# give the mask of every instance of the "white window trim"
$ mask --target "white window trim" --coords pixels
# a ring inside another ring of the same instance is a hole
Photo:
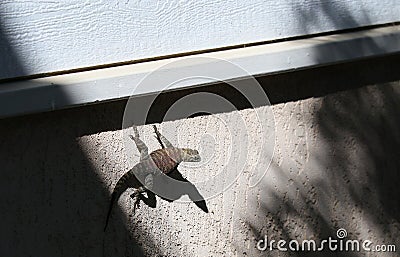
[[[0,83],[0,118],[54,110],[92,103],[119,99],[129,97],[133,93],[139,95],[159,92],[164,88],[163,81],[168,81],[168,76],[175,73],[179,73],[182,69],[199,69],[196,65],[185,67],[178,65],[159,74],[157,81],[153,86],[134,92],[135,88],[145,76],[165,65],[174,61],[197,56],[202,57],[208,57],[226,60],[241,67],[253,76],[259,76],[296,69],[312,67],[347,61],[362,58],[400,53],[400,25],[362,31],[282,42],[229,50],[134,64],[55,76],[14,82]],[[188,81],[174,85],[168,89],[177,89],[202,85],[205,81],[197,80],[188,80]],[[242,74],[229,73],[222,79],[229,80],[241,78]],[[316,57],[316,53],[325,53]]]

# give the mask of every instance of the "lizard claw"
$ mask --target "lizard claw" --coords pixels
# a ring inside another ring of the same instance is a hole
[[[131,196],[131,198],[135,199],[134,200],[134,206],[133,211],[135,214],[136,209],[139,209],[140,207],[140,194],[134,193]]]
[[[134,124],[132,127],[136,138],[139,138],[139,134],[136,126]]]
[[[140,207],[140,199],[141,198],[137,197],[134,203],[134,207],[133,211],[135,214],[136,209],[139,209]]]
[[[139,138],[132,136],[134,135],[129,135],[130,139],[134,141],[136,143],[138,139]]]
[[[160,134],[156,126],[157,125],[153,125],[154,131],[157,136]]]
[[[139,138],[132,135],[129,135],[129,136],[134,142],[138,142],[137,141]]]

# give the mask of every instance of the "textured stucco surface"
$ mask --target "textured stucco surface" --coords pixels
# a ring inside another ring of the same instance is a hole
[[[132,163],[139,159],[138,153],[134,151],[127,155],[121,127],[122,103],[84,107],[79,110],[66,111],[2,120],[0,126],[0,168],[0,256],[103,256],[156,256],[289,256],[290,254],[276,251],[262,253],[256,249],[256,241],[266,236],[275,239],[322,239],[336,235],[337,228],[346,228],[350,239],[368,239],[377,244],[399,244],[400,232],[399,190],[400,174],[399,152],[400,136],[400,82],[388,83],[372,84],[294,100],[279,101],[270,106],[257,107],[273,112],[275,119],[275,147],[272,163],[262,180],[256,187],[248,188],[250,172],[245,171],[231,187],[207,202],[209,213],[203,213],[194,203],[170,202],[158,199],[157,208],[153,209],[143,205],[134,215],[132,201],[127,193],[123,195],[114,211],[106,235],[103,229],[111,189],[120,176],[130,168]],[[181,127],[179,137],[181,144],[194,147],[206,144],[201,140],[215,143],[215,156],[223,156],[235,150],[235,145],[227,145],[228,131],[213,119],[219,116],[233,117],[234,113],[227,113],[170,121],[160,125],[161,129],[179,123]],[[215,158],[202,170],[183,167],[179,170],[193,183],[217,172],[223,165],[223,158]],[[151,134],[151,125],[138,127],[151,150],[157,148],[157,142]],[[237,111],[250,125],[247,132],[257,138],[257,126],[251,126],[251,112],[245,108]],[[248,151],[249,166],[255,166],[255,151]],[[346,254],[365,257],[366,252]],[[210,137],[202,137],[206,133],[215,139],[210,141]]]

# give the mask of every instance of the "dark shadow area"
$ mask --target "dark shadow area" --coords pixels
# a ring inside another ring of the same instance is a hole
[[[268,96],[269,100],[272,105],[315,97],[321,97],[333,93],[363,87],[367,85],[383,83],[400,80],[400,72],[400,54],[362,59],[352,62],[348,62],[301,70],[298,70],[261,77],[256,78]],[[241,110],[253,107],[245,97],[237,90],[227,84],[213,84],[213,85],[168,92],[147,96],[138,97],[134,100],[146,103],[155,98],[154,102],[152,102],[150,110],[147,116],[146,124],[160,123],[165,121],[188,118],[183,116],[178,116],[171,119],[165,119],[165,115],[168,110],[178,99],[195,93],[204,92],[215,94],[229,100],[237,110]],[[77,114],[84,111],[89,113],[96,110],[102,110],[102,115],[100,120],[90,119],[93,126],[89,128],[85,135],[88,135],[100,132],[102,127],[105,131],[120,129],[127,100],[119,100],[115,101],[107,102],[70,109],[56,111],[45,114],[51,116],[58,116],[65,113]],[[220,113],[233,111],[233,109],[216,109],[213,113]],[[209,113],[194,113],[190,117],[209,115]],[[108,118],[110,114],[114,117],[104,125],[103,119]],[[235,84],[243,87],[247,86],[245,79],[241,86],[240,81]],[[143,125],[141,121],[131,121],[137,125]],[[40,116],[43,114],[35,114],[27,116]],[[16,119],[24,119],[24,115]],[[204,105],[210,104],[205,101]],[[99,126],[101,124],[106,127]]]
[[[0,79],[14,77],[22,74],[26,74],[25,69],[18,56],[14,49],[10,43],[6,33],[5,32],[4,22],[3,14],[2,10],[0,8]]]
[[[160,191],[166,193],[164,194],[169,196],[167,198],[160,196],[160,198],[169,202],[173,202],[181,198],[182,196],[187,195],[192,202],[198,207],[205,212],[208,213],[208,208],[206,202],[194,184],[189,181],[179,172],[177,168],[172,171],[172,172],[168,174],[168,177],[172,178],[178,181],[185,182],[180,184],[180,187],[173,187],[169,186],[167,181],[162,177],[154,182],[155,187],[160,188]]]
[[[95,172],[94,168],[82,150],[77,138],[80,131],[85,131],[86,126],[91,126],[83,116],[78,117],[69,115],[50,120],[45,116],[32,119],[27,117],[18,121],[8,119],[0,121],[0,130],[3,136],[0,142],[1,170],[0,190],[2,196],[0,201],[1,211],[1,240],[0,252],[2,256],[102,256],[103,228],[109,196],[104,184]],[[131,240],[129,245],[125,245],[125,241],[129,234],[126,230],[120,209],[118,209],[118,236],[106,235],[106,242],[123,247],[131,252],[140,255],[143,250]],[[125,256],[125,252],[112,252],[116,256]],[[75,121],[79,126],[71,125],[71,121]]]
[[[262,222],[262,226],[247,222],[247,225],[256,240],[263,239],[266,235],[269,241],[276,240],[272,252],[268,249],[263,252],[259,252],[260,256],[280,256],[283,252],[278,249],[276,242],[281,239],[288,241],[297,239],[300,244],[305,240],[315,240],[317,250],[320,246],[321,240],[330,238],[337,239],[336,231],[337,227],[333,226],[332,220],[337,219],[345,219],[347,216],[342,213],[336,213],[331,216],[327,216],[322,213],[318,204],[324,206],[332,203],[320,203],[321,199],[327,200],[322,196],[330,186],[326,179],[314,180],[309,183],[303,178],[297,177],[297,182],[295,177],[286,170],[276,166],[275,169],[275,174],[279,174],[279,180],[284,181],[292,181],[291,189],[280,188],[279,190],[265,185],[261,185],[261,191],[269,200],[269,202],[275,202],[278,207],[273,207],[266,204],[261,204]],[[345,251],[331,251],[326,244],[323,250],[318,251],[311,248],[305,247],[305,251],[289,251],[288,256],[356,256],[360,256],[359,252]],[[288,192],[295,189],[299,190],[296,197],[291,196]],[[288,249],[288,243],[284,246]]]
[[[281,181],[292,181],[291,186],[278,192],[273,188],[262,186],[261,192],[270,198],[269,202],[277,202],[278,208],[266,204],[261,206],[261,211],[265,216],[263,226],[256,226],[249,221],[248,225],[256,239],[260,239],[269,234],[275,239],[280,238],[287,240],[293,239],[313,239],[317,241],[331,237],[336,239],[336,229],[345,228],[349,234],[347,238],[353,240],[369,239],[376,244],[394,244],[399,246],[400,225],[400,190],[399,186],[400,180],[400,102],[400,84],[383,83],[375,86],[366,86],[323,96],[321,108],[316,111],[316,122],[319,127],[317,147],[309,153],[317,158],[317,163],[309,164],[300,176],[285,170],[285,165],[277,166],[274,174],[279,174]],[[291,252],[290,256],[364,256],[365,252],[332,252],[328,250],[320,253],[310,252],[295,253]],[[314,169],[318,167],[318,178],[308,179],[307,169]],[[276,250],[271,252],[269,256],[274,256],[282,252]],[[294,196],[287,192],[298,189],[298,194]],[[359,230],[368,230],[368,234],[360,235]],[[304,231],[312,237],[304,238]]]
[[[114,160],[101,160],[107,163],[107,169],[100,171],[94,167],[86,152],[81,148],[85,146],[80,140],[82,136],[120,128],[122,123],[118,116],[113,115],[120,105],[81,108],[78,112],[67,112],[47,113],[0,120],[0,195],[0,256],[145,256],[142,246],[134,240],[132,233],[126,226],[123,211],[118,206],[118,223],[117,230],[104,235],[102,231],[109,199],[108,185],[100,178],[100,172],[113,172]],[[4,20],[0,18],[0,77],[9,76],[22,76],[26,73],[13,46],[9,42],[3,24]],[[58,85],[54,85],[52,92],[45,96],[41,95],[39,99],[48,101],[49,105],[69,102],[69,97],[63,93]],[[34,105],[38,98],[33,94],[27,99],[18,99],[10,92],[9,99],[10,105],[16,107]],[[138,227],[135,233],[147,238],[146,244],[157,253],[156,244]],[[105,235],[105,244],[103,250],[103,239]]]
[[[297,15],[297,19],[300,26],[304,34],[309,34],[314,32],[315,26],[319,26],[325,23],[320,21],[321,17],[327,18],[327,22],[331,24],[333,28],[341,29],[345,28],[348,29],[355,28],[359,28],[364,26],[371,25],[372,23],[367,13],[363,13],[363,16],[358,18],[353,17],[352,11],[344,8],[345,2],[326,1],[321,0],[317,1],[313,1],[312,4],[304,4],[300,2],[296,4],[293,4],[293,10]]]
[[[2,196],[0,200],[1,239],[0,256],[102,256],[102,241],[105,234],[106,241],[105,254],[116,256],[143,256],[144,252],[139,244],[135,240],[126,226],[122,208],[117,205],[114,210],[114,229],[104,234],[103,230],[109,199],[109,193],[99,175],[92,162],[88,160],[79,139],[82,135],[92,134],[93,127],[97,131],[106,131],[113,126],[113,109],[89,109],[80,110],[79,115],[75,113],[65,113],[61,115],[46,114],[27,116],[23,118],[5,119],[0,121],[0,130],[2,134],[0,141],[1,171],[0,190]],[[107,169],[112,173],[114,164],[107,158]],[[135,233],[146,235],[137,228]],[[148,237],[146,244],[152,243]]]
[[[154,187],[159,189],[159,192],[163,192],[163,196],[158,195],[160,198],[165,200],[169,202],[173,202],[178,199],[185,195],[187,195],[191,201],[195,203],[200,209],[207,213],[208,213],[208,208],[205,200],[198,190],[195,185],[185,178],[179,171],[176,166],[172,171],[167,174],[168,177],[184,183],[179,183],[179,187],[175,186],[169,185],[169,182],[166,178],[166,176],[155,177],[154,183]],[[151,207],[155,207],[156,203],[155,198],[150,195],[154,193],[148,192],[148,198],[145,203]],[[157,130],[156,125],[154,127],[156,134],[156,138],[161,148],[166,148],[165,142],[163,143],[161,136]],[[147,201],[150,199],[154,199],[154,201]],[[169,196],[165,198],[164,196]]]
[[[264,215],[262,225],[247,223],[255,238],[259,239],[266,235],[272,235],[277,239],[313,239],[317,241],[331,237],[337,239],[336,231],[342,227],[348,231],[347,239],[357,240],[370,239],[376,244],[394,244],[399,246],[400,224],[400,160],[400,86],[398,82],[400,78],[399,54],[380,58],[360,60],[354,63],[339,64],[332,67],[317,68],[299,72],[305,74],[309,72],[314,75],[314,79],[306,79],[302,76],[296,76],[296,85],[288,87],[282,83],[282,90],[275,86],[266,89],[272,103],[294,101],[314,97],[322,97],[317,109],[309,110],[315,122],[313,138],[308,141],[316,140],[309,154],[317,161],[309,161],[301,175],[286,169],[285,161],[281,164],[275,164],[275,174],[288,183],[288,188],[269,188],[265,185],[261,185],[261,193],[269,197],[269,202],[278,203],[273,206],[262,204],[260,212]],[[345,17],[335,17],[335,3],[327,2],[322,5],[322,10],[297,8],[305,33],[313,25],[316,15],[322,13],[336,26],[340,26],[344,23],[353,26],[360,26],[359,21],[354,20],[349,14]],[[365,251],[356,252],[329,251],[323,252],[290,252],[290,256],[365,256]],[[316,49],[316,59],[321,58],[326,55],[352,56],[352,48],[336,48],[328,49]],[[381,47],[380,43],[371,39],[363,42],[363,51],[367,54],[372,50]],[[318,177],[309,178],[307,172],[317,168]],[[283,253],[276,250],[263,253],[273,257]],[[286,74],[287,80],[296,73]],[[298,194],[291,194],[291,190],[297,190]],[[265,78],[263,85],[271,78]],[[295,146],[283,145],[288,148]]]
[[[327,97],[323,100],[323,104],[317,116],[318,122],[321,126],[321,135],[330,140],[332,149],[335,153],[334,158],[326,160],[326,166],[340,164],[340,172],[327,174],[329,180],[343,181],[343,187],[353,202],[364,210],[369,216],[371,223],[376,224],[377,228],[384,233],[389,233],[390,229],[400,223],[400,186],[400,135],[400,90],[399,85],[382,84],[377,87],[368,87],[342,94],[340,98],[334,97]],[[346,149],[352,150],[349,145],[348,139],[352,140],[351,144],[357,144],[360,149],[356,149],[359,156],[355,157]]]

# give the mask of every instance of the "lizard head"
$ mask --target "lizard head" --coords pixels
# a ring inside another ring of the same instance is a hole
[[[200,162],[201,160],[201,158],[198,151],[196,150],[191,149],[187,148],[182,148],[182,161],[185,162]]]

